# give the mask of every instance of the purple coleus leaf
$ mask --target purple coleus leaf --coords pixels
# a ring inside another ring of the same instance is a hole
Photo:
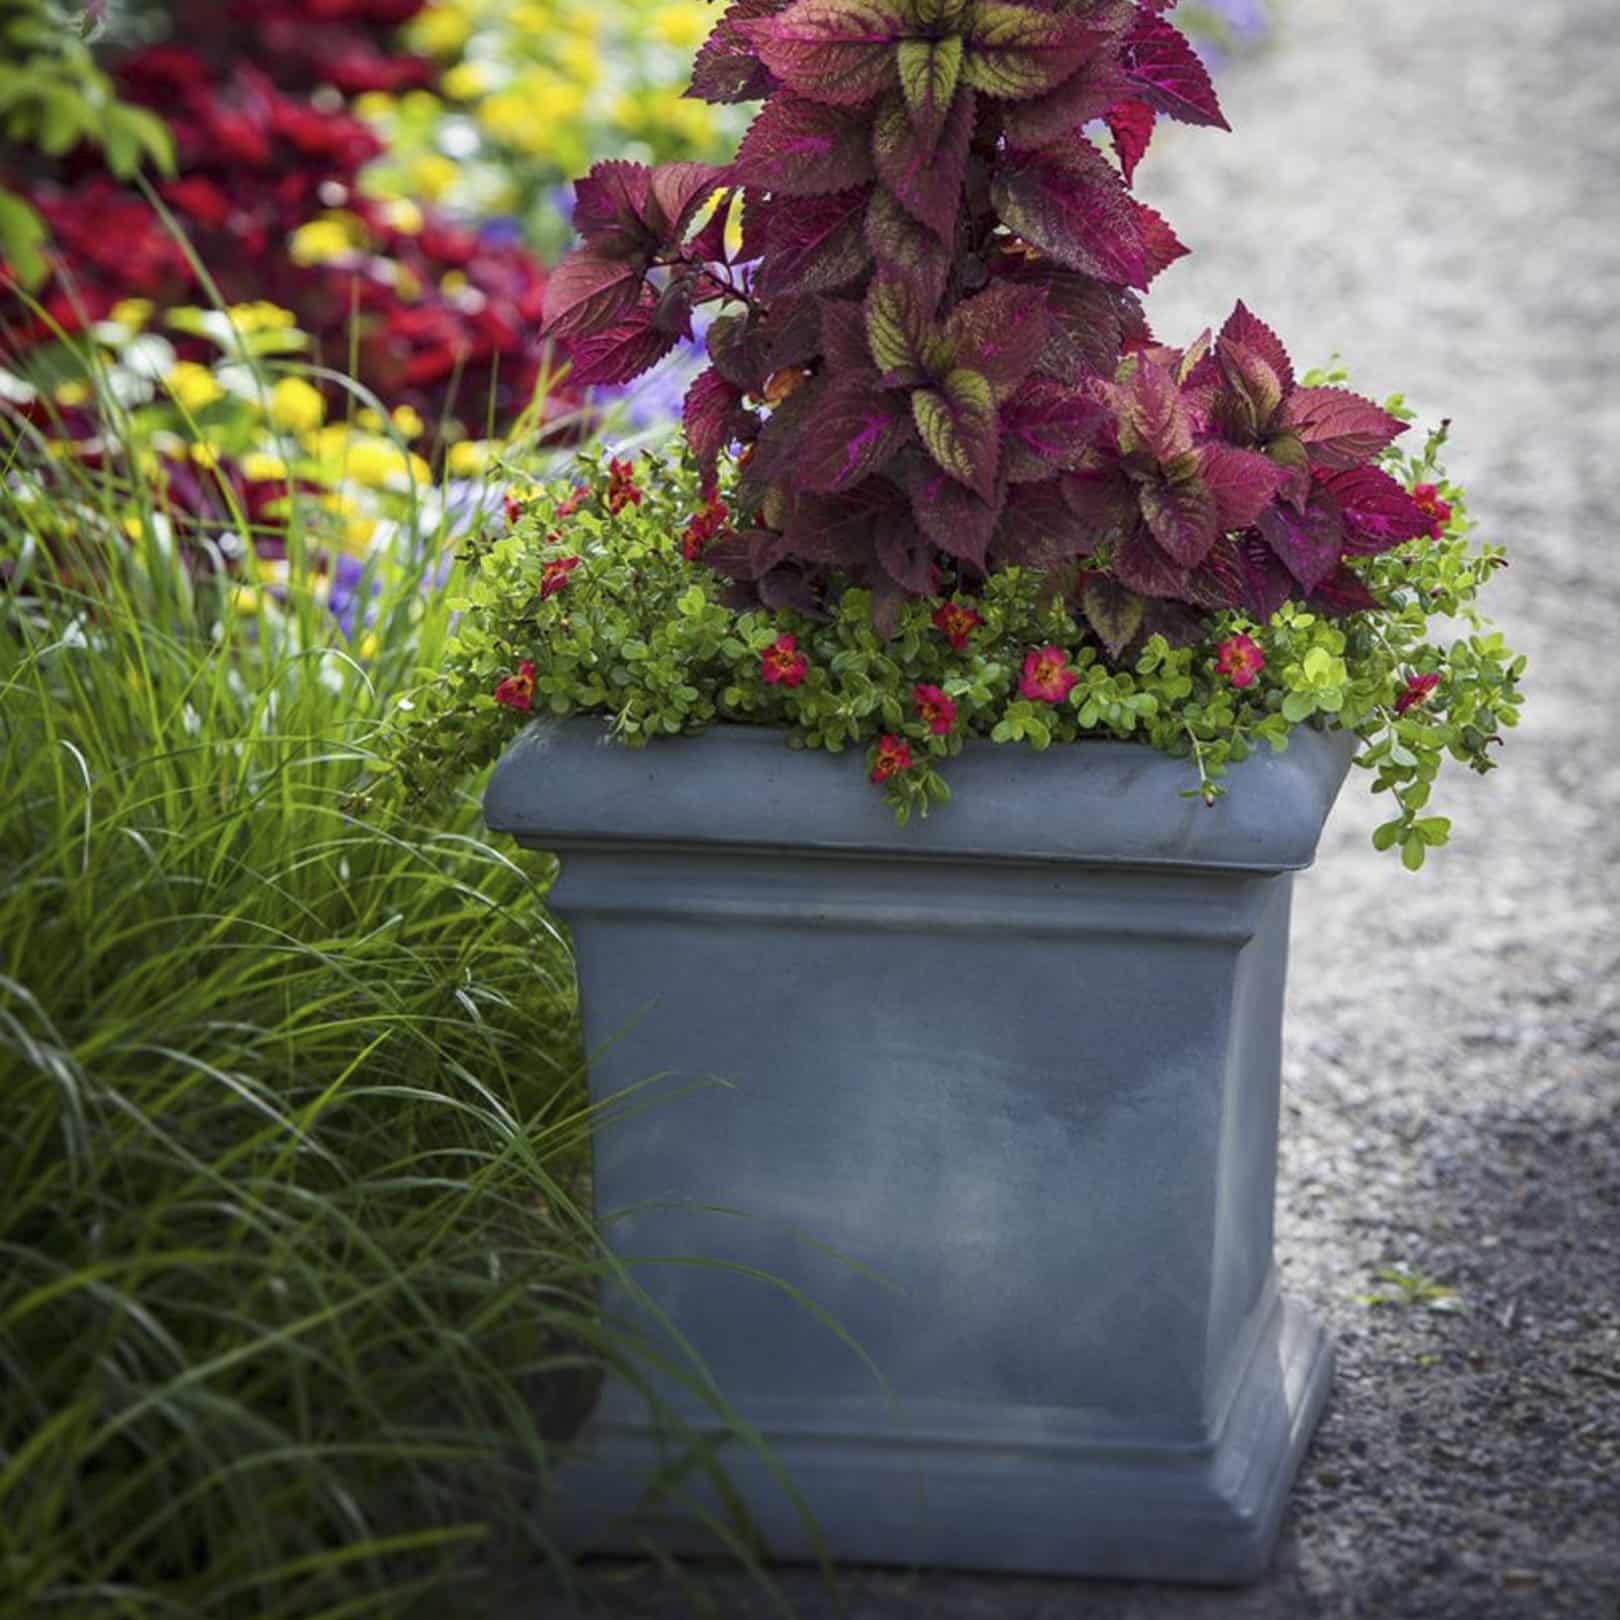
[[[1115,577],[1128,588],[1143,596],[1162,599],[1185,598],[1189,582],[1189,571],[1160,546],[1145,525],[1140,525],[1116,545],[1112,557],[1112,566]]]
[[[1331,495],[1318,489],[1302,511],[1288,504],[1275,504],[1261,514],[1255,527],[1301,587],[1308,593],[1337,570],[1343,553],[1345,533],[1342,511]]]
[[[937,388],[917,388],[910,397],[913,418],[925,449],[939,468],[987,501],[993,500],[1000,449],[993,392],[989,381],[980,373],[964,368],[951,371]]]
[[[1028,377],[1047,342],[1049,324],[1043,301],[1026,289],[1006,285],[994,286],[957,305],[946,324],[945,335],[957,365],[971,369],[987,379],[997,402],[1007,399]]]
[[[1147,282],[1149,286],[1156,277],[1189,251],[1159,214],[1149,206],[1133,199],[1133,205],[1143,246]]]
[[[658,235],[648,227],[645,216],[650,195],[652,171],[644,165],[622,161],[596,163],[587,175],[575,183],[574,227],[589,252],[598,259],[645,260],[660,245]]]
[[[1093,384],[1092,392],[1112,409],[1117,419],[1120,449],[1126,456],[1140,450],[1162,467],[1194,454],[1194,426],[1174,376],[1167,367],[1145,356],[1139,357],[1125,382]]]
[[[1341,565],[1335,573],[1316,587],[1307,598],[1309,605],[1332,616],[1340,617],[1359,612],[1379,610],[1383,605],[1349,565]]]
[[[673,349],[679,339],[674,332],[660,332],[653,323],[656,302],[645,294],[641,303],[617,325],[584,337],[571,345],[570,383],[580,386],[617,386],[628,382],[649,369]]]
[[[688,97],[719,105],[759,100],[775,91],[778,82],[758,55],[752,40],[740,25],[780,13],[786,0],[733,0],[696,56]]]
[[[1295,590],[1295,578],[1267,541],[1258,532],[1252,531],[1238,538],[1234,548],[1234,556],[1242,580],[1245,608],[1258,624],[1265,625]]]
[[[642,216],[661,244],[679,242],[703,205],[726,180],[728,171],[707,163],[684,161],[663,164],[652,170]]]
[[[1093,278],[1045,264],[1022,265],[1003,274],[1005,283],[1044,297],[1048,323],[1047,341],[1038,360],[1039,371],[1073,386],[1090,377],[1113,377],[1128,330],[1147,334],[1136,295]]]
[[[990,97],[1007,101],[1020,101],[1043,95],[1069,79],[1108,39],[1107,33],[1068,16],[1010,0],[977,0],[970,11],[971,25],[960,73],[964,83]]]
[[[1312,465],[1327,468],[1356,468],[1372,460],[1406,429],[1406,424],[1371,402],[1346,390],[1329,387],[1296,388],[1288,394],[1277,419],[1280,429],[1296,434],[1305,445]]]
[[[867,344],[872,363],[878,368],[885,388],[915,387],[929,380],[942,353],[941,340],[906,281],[877,281],[869,288],[864,307]]]
[[[928,457],[914,456],[907,465],[905,482],[915,520],[924,535],[940,550],[980,571],[985,568],[987,554],[1001,509],[1000,499],[987,500],[939,468]]]
[[[1081,603],[1085,619],[1112,659],[1117,660],[1143,623],[1144,599],[1106,574],[1093,574],[1087,579],[1083,589]]]
[[[884,389],[876,370],[851,372],[803,387],[799,395],[812,395],[801,428],[801,439],[793,468],[801,487],[825,493],[848,489],[884,467],[912,436],[903,396]]]
[[[1432,519],[1397,481],[1376,467],[1362,466],[1342,470],[1314,472],[1319,497],[1323,492],[1336,503],[1342,514],[1345,553],[1356,555],[1374,555],[1430,533]]]
[[[1221,534],[1219,511],[1214,494],[1198,475],[1195,464],[1182,479],[1151,480],[1140,485],[1139,497],[1143,516],[1156,543],[1177,563],[1189,569],[1203,561]]]
[[[874,171],[869,143],[869,123],[862,115],[799,96],[782,95],[766,103],[743,137],[731,173],[738,182],[788,195],[813,196],[846,190],[872,179]]]
[[[718,457],[733,436],[733,419],[742,403],[743,393],[711,366],[700,372],[690,385],[683,401],[682,421],[687,441],[697,460],[705,488],[713,486]]]
[[[1293,391],[1295,380],[1292,364],[1285,348],[1273,330],[1250,311],[1240,299],[1219,334],[1220,340],[1241,345],[1259,355],[1271,368],[1280,381],[1284,395]]]
[[[1274,501],[1287,478],[1286,472],[1263,455],[1212,442],[1200,448],[1200,476],[1215,498],[1220,528],[1226,532],[1249,528]]]
[[[570,254],[547,278],[544,294],[544,335],[555,338],[576,338],[614,326],[639,301],[644,274],[633,265],[622,260],[598,258],[585,249]]]
[[[998,217],[1016,234],[1063,267],[1118,284],[1145,289],[1150,276],[1140,217],[1121,177],[1089,141],[1080,139],[1065,147],[1010,154],[992,182],[992,199]]]
[[[911,285],[930,314],[937,308],[950,280],[953,258],[952,249],[945,239],[914,218],[886,187],[879,186],[873,190],[864,221],[865,240],[874,255],[880,275],[902,278]]]
[[[956,94],[936,141],[922,140],[913,124],[903,96],[895,92],[880,105],[872,133],[872,153],[878,177],[908,213],[946,242],[953,240],[966,175],[968,154],[974,128],[975,104],[972,92],[961,88]]]
[[[853,106],[872,100],[894,85],[896,74],[895,47],[908,31],[900,7],[889,0],[797,0],[778,15],[742,25],[765,66],[791,91],[823,102]]]
[[[1144,14],[1126,42],[1123,64],[1125,75],[1141,100],[1178,121],[1229,129],[1207,71],[1187,39],[1169,22]]]
[[[862,188],[796,201],[794,206],[773,212],[767,231],[766,254],[755,276],[754,292],[765,299],[835,291],[859,280],[871,264],[871,255],[863,232],[871,188]]]
[[[751,313],[720,316],[711,322],[704,341],[708,355],[720,374],[746,394],[760,394],[771,369],[769,363],[770,335],[764,317]]]
[[[1001,408],[999,420],[1004,446],[1004,474],[1009,481],[1021,483],[1049,478],[1055,470],[1080,468],[1094,445],[1105,416],[1103,408],[1086,394],[1044,376],[1029,379]]]
[[[1136,168],[1148,149],[1156,123],[1156,112],[1145,102],[1134,99],[1116,103],[1107,110],[1105,117],[1112,136],[1123,176],[1128,185],[1132,182]]]
[[[992,542],[992,556],[998,564],[1026,567],[1051,572],[1072,559],[1090,552],[1097,542],[1094,527],[1072,505],[1058,479],[1018,484],[1010,489]]]

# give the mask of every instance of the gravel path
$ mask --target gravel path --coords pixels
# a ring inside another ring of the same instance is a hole
[[[1239,1592],[955,1575],[849,1571],[844,1584],[850,1620],[1187,1620],[1620,1617],[1620,724],[1608,686],[1620,594],[1614,535],[1620,508],[1620,17],[1611,0],[1289,0],[1280,50],[1227,73],[1222,92],[1235,134],[1176,131],[1144,166],[1140,188],[1195,250],[1155,291],[1151,314],[1165,339],[1186,341],[1243,297],[1308,365],[1341,350],[1363,392],[1402,390],[1427,418],[1454,418],[1451,471],[1469,485],[1483,534],[1508,545],[1515,564],[1493,588],[1496,616],[1531,663],[1526,724],[1509,739],[1503,771],[1445,787],[1458,839],[1415,879],[1367,845],[1380,803],[1348,790],[1298,896],[1289,1012],[1279,1253],[1287,1285],[1329,1319],[1342,1347],[1335,1395],[1295,1493],[1274,1573]],[[582,1613],[669,1620],[700,1612],[660,1580],[619,1568]],[[1459,1291],[1463,1311],[1363,1307],[1379,1267],[1400,1260]],[[740,1577],[708,1576],[716,1613],[738,1620],[769,1612]],[[836,1612],[810,1572],[782,1571],[783,1589],[806,1620]]]

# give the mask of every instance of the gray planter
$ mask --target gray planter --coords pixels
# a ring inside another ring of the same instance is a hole
[[[1035,752],[974,743],[950,767],[953,803],[902,830],[865,780],[858,756],[787,751],[778,732],[731,727],[637,751],[603,745],[593,723],[527,730],[497,767],[484,802],[489,826],[563,858],[552,903],[573,928],[595,1099],[659,1075],[650,1104],[598,1137],[596,1207],[617,1252],[708,1367],[727,1402],[759,1428],[812,1511],[835,1560],[1221,1582],[1255,1578],[1268,1563],[1284,1499],[1330,1383],[1330,1350],[1318,1325],[1277,1291],[1272,1252],[1281,1026],[1292,871],[1309,864],[1354,739],[1298,732],[1285,754],[1245,761],[1215,809],[1181,796],[1192,771],[1143,747],[1101,742]],[[661,1454],[640,1398],[610,1382],[564,1475],[553,1527],[575,1548],[628,1549],[647,1525],[678,1551],[713,1549],[707,1531],[669,1509],[624,1521]],[[815,1544],[771,1471],[734,1444],[723,1454],[773,1557],[814,1557]],[[736,1267],[781,1277],[828,1313],[872,1360],[886,1384],[802,1302]],[[651,1262],[694,1255],[735,1263],[723,1269]]]

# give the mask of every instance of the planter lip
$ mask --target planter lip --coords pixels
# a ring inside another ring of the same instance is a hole
[[[1358,745],[1353,734],[1296,728],[1281,755],[1264,748],[1231,769],[1215,807],[1180,795],[1197,782],[1192,765],[1140,744],[1101,739],[1043,750],[973,739],[944,768],[954,798],[901,828],[866,777],[863,751],[790,750],[783,729],[726,724],[633,748],[612,742],[600,717],[532,721],[501,756],[484,793],[484,816],[489,827],[538,849],[734,850],[868,859],[1168,868],[1274,874],[1310,866],[1324,822]]]

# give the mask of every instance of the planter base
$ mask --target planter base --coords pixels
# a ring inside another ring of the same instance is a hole
[[[1261,1314],[1252,1351],[1216,1439],[1200,1446],[1077,1429],[1060,1413],[975,1408],[925,1415],[866,1402],[867,1429],[853,1403],[835,1422],[822,1402],[797,1413],[748,1411],[819,1524],[822,1550],[835,1562],[965,1568],[1079,1576],[1232,1584],[1258,1579],[1268,1567],[1285,1499],[1327,1397],[1332,1371],[1332,1347],[1314,1317],[1273,1291]],[[671,1456],[621,1391],[610,1392],[581,1435],[579,1451],[564,1469],[547,1529],[570,1551],[636,1553],[645,1536],[669,1551],[688,1555],[721,1554],[724,1545],[698,1514],[720,1514],[717,1497],[692,1475],[678,1491],[699,1511],[683,1513],[669,1498],[654,1511],[634,1512],[641,1486]],[[769,1466],[730,1443],[721,1455],[771,1558],[813,1562],[819,1550]],[[920,1496],[919,1471],[926,1468],[926,1502]]]

